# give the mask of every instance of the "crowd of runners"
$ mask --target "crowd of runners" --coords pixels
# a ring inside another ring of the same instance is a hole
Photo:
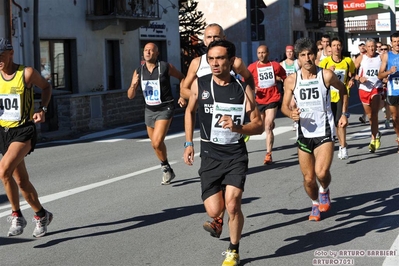
[[[336,141],[338,146],[337,157],[342,160],[350,158],[350,147],[347,142],[346,131],[350,114],[348,110],[348,97],[359,97],[365,113],[358,119],[363,123],[369,123],[371,129],[368,150],[372,153],[377,152],[381,145],[381,133],[379,129],[379,110],[385,111],[384,128],[395,130],[395,140],[385,140],[388,146],[390,141],[399,147],[399,33],[392,34],[389,45],[369,39],[359,45],[359,53],[354,57],[343,56],[343,40],[325,35],[319,40],[303,38],[285,46],[285,59],[280,62],[270,60],[271,56],[267,45],[263,44],[257,48],[257,60],[246,66],[242,59],[236,56],[236,46],[227,40],[222,27],[217,24],[208,24],[203,35],[207,53],[192,60],[186,76],[168,62],[158,61],[158,47],[153,43],[146,43],[143,52],[144,63],[134,70],[127,96],[132,99],[141,91],[145,101],[145,122],[152,147],[161,165],[162,174],[161,185],[169,185],[176,176],[168,161],[167,148],[164,141],[173,117],[175,107],[171,84],[171,77],[180,80],[180,97],[177,102],[185,111],[184,128],[186,137],[183,159],[187,165],[192,166],[194,161],[194,129],[197,121],[200,128],[200,153],[201,165],[198,171],[201,181],[201,193],[203,202],[210,221],[205,221],[203,227],[211,236],[219,238],[222,233],[226,212],[230,239],[223,265],[239,265],[239,245],[244,222],[244,217],[241,210],[241,201],[248,170],[248,154],[246,143],[251,135],[265,134],[265,157],[259,164],[269,165],[273,163],[274,127],[278,110],[292,120],[296,136],[299,166],[303,176],[305,193],[310,197],[311,207],[309,221],[321,221],[321,213],[330,210],[330,168],[334,155]],[[19,189],[36,214],[33,220],[37,223],[32,236],[40,237],[45,235],[54,216],[42,207],[25,168],[24,157],[34,150],[36,134],[34,123],[43,122],[52,87],[36,70],[12,63],[13,48],[6,39],[0,39],[0,89],[3,100],[17,101],[23,98],[30,99],[30,92],[35,85],[43,90],[41,107],[36,112],[27,100],[21,110],[5,110],[0,119],[1,149],[3,156],[0,165],[1,179],[12,207],[11,226],[7,236],[19,236],[27,224],[19,207]],[[11,89],[16,86],[26,89],[21,95]],[[351,89],[358,86],[358,95],[351,94]]]

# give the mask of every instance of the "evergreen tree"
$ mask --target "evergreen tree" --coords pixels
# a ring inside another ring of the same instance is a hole
[[[205,20],[201,11],[197,11],[198,2],[193,0],[179,0],[179,24],[181,53],[181,61],[182,72],[186,74],[189,66],[192,59],[203,54],[205,50],[203,45],[197,35],[201,35],[206,25]]]

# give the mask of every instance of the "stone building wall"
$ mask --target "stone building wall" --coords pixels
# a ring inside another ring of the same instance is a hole
[[[132,123],[140,122],[144,121],[144,100],[140,89],[135,98],[131,100],[127,98],[126,91],[118,91],[96,92],[84,94],[62,95],[53,96],[54,106],[56,106],[52,111],[49,107],[49,112],[54,112],[54,114],[49,114],[57,119],[58,131],[72,134],[88,132],[108,128],[114,126],[125,125]],[[40,133],[40,129],[44,125],[37,125]],[[37,109],[40,104],[36,101]]]

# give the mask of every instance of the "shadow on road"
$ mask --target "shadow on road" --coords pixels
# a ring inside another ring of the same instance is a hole
[[[336,216],[337,225],[303,235],[294,236],[283,240],[290,243],[281,247],[272,254],[260,257],[248,258],[241,260],[242,265],[256,261],[266,260],[264,259],[286,256],[314,250],[329,246],[334,246],[351,241],[356,238],[361,237],[371,232],[383,233],[395,229],[399,227],[399,215],[393,213],[398,211],[397,203],[399,200],[399,188],[383,191],[354,195],[349,195],[345,197],[334,198],[332,202],[332,207],[330,211],[324,214],[323,219],[330,219]],[[285,215],[289,215],[301,213],[307,213],[302,217],[282,223],[270,226],[257,230],[243,234],[243,238],[254,234],[306,221],[308,218],[309,208],[296,210],[281,209],[249,216],[247,217],[252,217],[272,214],[277,213]]]
[[[189,206],[184,206],[176,208],[166,209],[159,213],[147,215],[138,216],[122,220],[104,223],[98,223],[80,227],[74,227],[52,232],[47,233],[48,236],[53,235],[60,234],[87,228],[98,228],[98,232],[82,235],[62,238],[51,240],[49,242],[35,246],[35,248],[44,248],[52,246],[68,241],[77,239],[88,238],[116,233],[120,233],[124,231],[132,230],[168,221],[177,219],[194,214],[199,213],[205,213],[203,204],[199,204],[195,205]],[[246,204],[258,199],[260,197],[250,197],[242,200],[242,204]],[[109,230],[109,226],[119,225],[121,224],[126,226],[124,227],[113,230]]]
[[[16,244],[27,242],[35,241],[35,239],[30,239],[15,237],[0,237],[0,246],[2,246]]]

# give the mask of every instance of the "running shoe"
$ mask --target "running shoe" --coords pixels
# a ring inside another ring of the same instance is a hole
[[[209,232],[212,237],[220,238],[221,232],[222,234],[223,225],[217,220],[221,219],[214,218],[214,219],[212,222],[208,221],[203,224],[203,227],[205,231]]]
[[[270,152],[268,152],[265,157],[264,162],[264,164],[272,164],[273,160],[272,162],[272,153]]]
[[[32,221],[36,223],[36,226],[33,232],[33,237],[39,238],[40,237],[44,236],[47,232],[47,227],[51,222],[53,218],[53,214],[50,212],[46,211],[46,213],[44,217],[40,217],[35,215],[32,220]]]
[[[248,135],[243,135],[244,142],[248,142],[250,138],[250,136]]]
[[[368,148],[369,148],[369,152],[374,153],[376,149],[375,146],[376,148],[376,142],[375,144],[376,141],[375,140],[371,140],[369,145]]]
[[[12,236],[16,236],[22,234],[25,227],[26,227],[27,223],[24,217],[22,216],[18,217],[17,213],[12,213],[7,219],[7,221],[11,223],[7,236],[9,237]]]
[[[338,159],[342,159],[342,155],[341,152],[342,154],[341,150],[342,150],[341,146],[339,146],[338,155],[337,154],[338,158]]]
[[[366,115],[363,114],[363,115],[359,117],[359,121],[363,124],[367,123],[366,122]]]
[[[312,207],[311,214],[309,216],[309,221],[320,221],[321,219],[320,211],[319,209],[319,205],[315,204]]]
[[[339,159],[344,160],[348,159],[348,152],[346,147],[343,147],[343,149],[340,145],[338,153],[338,157]]]
[[[387,118],[387,120],[385,120],[385,129],[389,129],[390,127],[390,122]]]
[[[170,166],[171,165],[164,165],[162,166],[161,166],[163,173],[162,181],[161,184],[164,185],[169,185],[171,181],[175,178],[175,174],[173,170]]]
[[[238,266],[240,262],[239,254],[235,251],[237,250],[231,250],[229,249],[221,254],[224,256],[225,256],[225,258],[223,262],[222,266]]]
[[[319,208],[320,212],[327,212],[330,208],[331,203],[330,202],[330,190],[326,191],[328,192],[322,193],[324,192],[319,192],[319,199],[320,203],[319,204]]]
[[[380,148],[381,144],[381,134],[379,131],[376,135],[375,144],[375,148],[376,150]]]

